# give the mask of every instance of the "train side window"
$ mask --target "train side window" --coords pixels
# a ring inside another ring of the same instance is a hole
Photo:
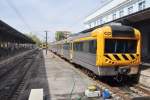
[[[76,43],[74,43],[73,46],[73,50],[76,51]]]
[[[89,41],[84,41],[83,44],[83,52],[89,52]]]
[[[68,50],[69,50],[70,46],[69,47],[69,43],[65,43],[63,46],[63,49]]]
[[[87,52],[95,54],[96,52],[97,47],[97,43],[96,40],[89,40],[91,41],[78,42],[74,43],[73,47],[75,51]]]
[[[73,50],[76,51],[76,43],[74,43],[73,46]]]
[[[79,51],[83,51],[83,42],[80,42],[79,45]]]
[[[89,43],[89,52],[95,54],[97,49],[97,41],[95,40],[90,40]]]
[[[74,50],[77,51],[83,51],[83,42],[78,42],[74,43]]]

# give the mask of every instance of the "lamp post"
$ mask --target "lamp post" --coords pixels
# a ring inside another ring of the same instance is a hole
[[[46,56],[47,54],[48,45],[47,47],[48,44],[47,41],[47,37],[48,31],[45,31],[46,35]]]

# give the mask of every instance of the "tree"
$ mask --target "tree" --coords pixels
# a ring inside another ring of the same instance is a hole
[[[56,31],[55,33],[55,37],[56,41],[60,41],[61,40],[66,39],[71,32],[67,31]]]
[[[30,37],[32,40],[36,42],[37,46],[39,46],[43,43],[41,41],[35,34],[29,33],[30,34],[26,34],[26,36]]]

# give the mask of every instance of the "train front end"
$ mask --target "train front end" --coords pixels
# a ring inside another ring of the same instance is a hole
[[[141,61],[141,55],[140,51],[141,47],[141,40],[140,33],[137,29],[127,26],[118,26],[114,25],[114,26],[105,27],[101,29],[102,34],[97,37],[97,42],[99,42],[97,47],[97,63],[99,74],[99,75],[104,76],[108,76],[125,75],[137,75],[139,71],[139,65]]]

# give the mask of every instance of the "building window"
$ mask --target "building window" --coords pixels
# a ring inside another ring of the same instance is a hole
[[[97,21],[95,21],[95,26],[97,26]]]
[[[115,12],[112,16],[114,21],[116,18],[116,13]]]
[[[98,24],[98,19],[96,22],[96,27]]]
[[[97,23],[95,20],[94,24],[94,28],[97,24]]]
[[[102,21],[103,25],[105,22],[105,18],[103,18],[103,23]]]
[[[128,14],[131,14],[133,11],[133,6],[132,6],[128,8]]]
[[[89,43],[89,52],[95,54],[96,54],[97,46],[97,41],[95,40],[90,40]]]
[[[94,22],[92,22],[91,25],[91,27],[94,27]]]
[[[98,20],[97,19],[97,24],[100,25],[100,21]]]
[[[100,19],[99,22],[100,26],[102,23],[102,19]]]
[[[108,22],[108,16],[106,16],[104,21],[105,22],[103,23]]]
[[[124,16],[124,10],[120,10],[119,15],[120,17]]]
[[[93,23],[92,22],[90,26],[93,27]]]
[[[91,24],[89,24],[88,27],[91,28]]]
[[[141,2],[138,4],[138,9],[139,11],[144,9],[145,7],[145,0]]]

